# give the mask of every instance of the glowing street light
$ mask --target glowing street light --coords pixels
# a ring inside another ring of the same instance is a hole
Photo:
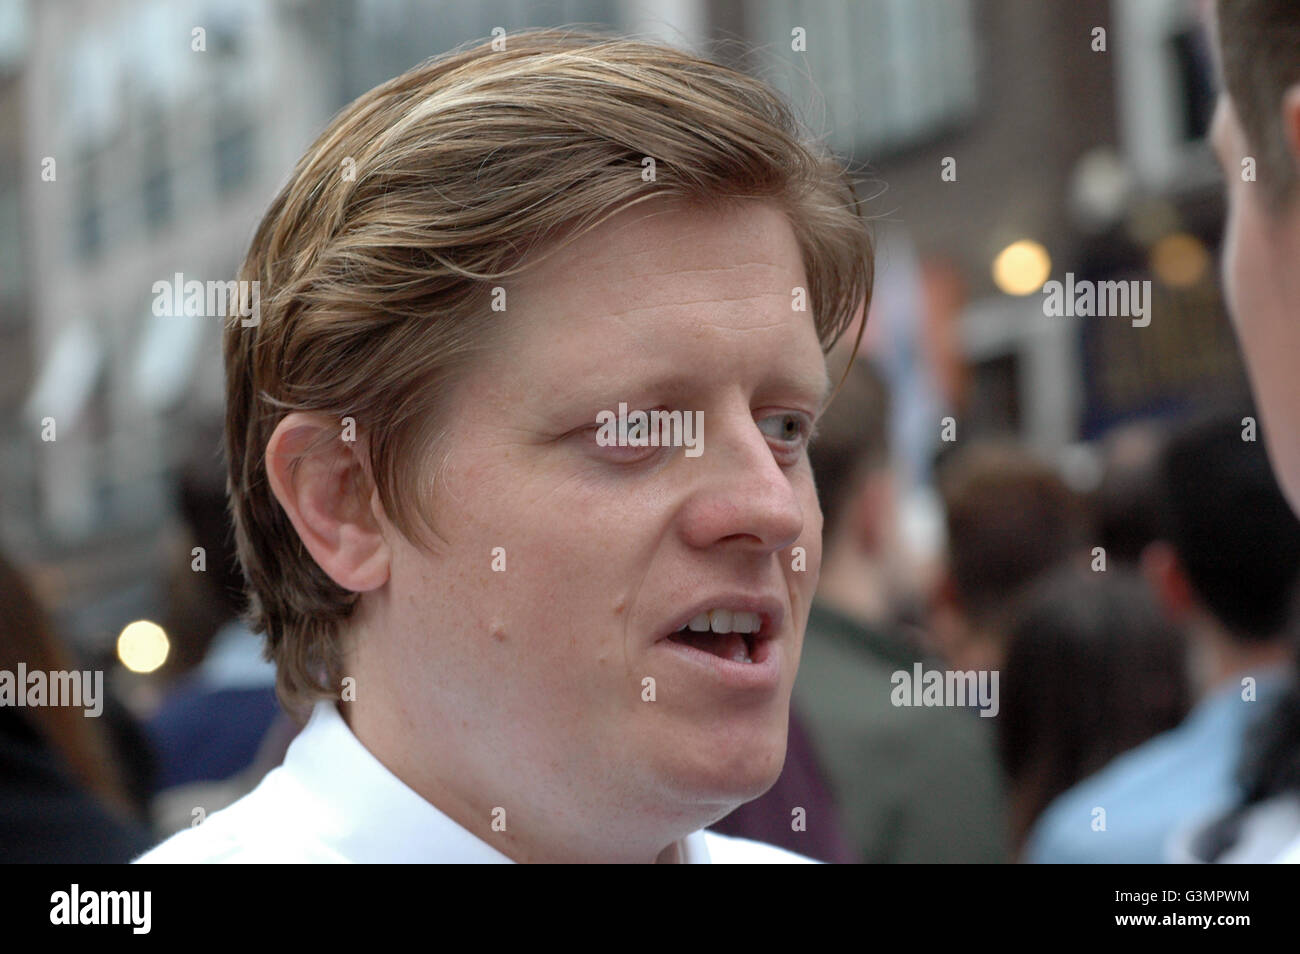
[[[1020,296],[1031,294],[1041,289],[1051,273],[1051,258],[1044,246],[1032,240],[1022,239],[1007,246],[994,259],[992,273],[997,287],[1006,294]]]
[[[127,669],[139,673],[148,673],[157,670],[165,661],[169,652],[169,640],[163,628],[157,624],[147,620],[137,620],[125,626],[119,635],[117,642],[117,650],[118,658]]]

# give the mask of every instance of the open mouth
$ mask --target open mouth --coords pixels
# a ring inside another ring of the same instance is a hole
[[[766,638],[762,632],[763,620],[757,613],[719,609],[698,615],[669,637],[671,641],[683,643],[699,650],[732,662],[751,663],[758,661],[759,651]]]

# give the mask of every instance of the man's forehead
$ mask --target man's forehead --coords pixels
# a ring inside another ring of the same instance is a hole
[[[525,301],[590,302],[607,315],[659,307],[758,300],[778,294],[788,299],[794,286],[804,284],[801,253],[786,220],[759,213],[754,216],[708,221],[692,215],[669,217],[663,214],[612,223],[614,228],[594,230],[518,277],[519,297]]]
[[[631,264],[625,269],[611,268],[583,276],[577,285],[566,286],[580,296],[602,303],[602,313],[608,316],[645,314],[653,310],[697,306],[701,307],[751,304],[770,308],[772,304],[768,299],[779,297],[787,309],[791,294],[791,283],[799,277],[790,275],[790,264],[761,261],[737,261],[716,266],[693,268],[665,266],[651,267],[647,262]]]

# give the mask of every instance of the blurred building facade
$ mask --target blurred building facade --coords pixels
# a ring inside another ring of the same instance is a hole
[[[6,225],[0,259],[0,448],[0,545],[45,571],[41,581],[81,640],[103,646],[123,623],[158,606],[159,534],[173,518],[171,480],[191,428],[221,412],[219,318],[154,313],[155,282],[231,279],[262,211],[328,117],[358,94],[424,58],[500,29],[585,22],[655,35],[754,68],[789,95],[809,126],[855,163],[880,237],[879,294],[870,332],[905,398],[896,423],[920,473],[939,438],[941,416],[954,415],[964,435],[1010,432],[1049,452],[1136,415],[1165,412],[1197,393],[1244,386],[1211,272],[1221,212],[1218,185],[1203,139],[1207,91],[1191,5],[1183,0],[769,0],[497,0],[472,4],[418,0],[55,0],[12,4],[0,20],[0,119],[6,120],[0,167],[0,214]],[[1008,295],[995,284],[990,267],[1001,249],[1022,238],[1038,241],[1050,254],[1050,277],[1148,276],[1163,261],[1152,324],[1142,329],[1111,319],[1048,319],[1039,294]],[[1189,237],[1160,260],[1156,251],[1169,236]]]
[[[109,641],[123,622],[154,610],[161,601],[159,533],[172,519],[173,478],[192,422],[220,413],[221,385],[218,318],[154,313],[157,281],[230,279],[261,211],[331,108],[330,30],[321,28],[305,4],[119,2],[25,4],[23,56],[17,77],[23,111],[20,176],[26,348],[22,360],[25,392],[4,433],[4,546],[49,571],[37,577],[78,637]]]

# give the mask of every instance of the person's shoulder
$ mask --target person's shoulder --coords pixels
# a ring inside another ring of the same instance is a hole
[[[241,832],[230,825],[221,824],[220,812],[208,821],[173,835],[132,862],[136,864],[232,864],[341,863],[347,860],[318,843],[263,829]]]
[[[228,829],[205,822],[193,828],[176,833],[135,860],[132,864],[205,864],[274,862],[287,860],[263,841],[251,842]]]
[[[768,844],[737,837],[722,835],[712,831],[705,831],[704,835],[711,862],[717,864],[820,864],[817,860]]]
[[[310,836],[310,825],[296,821],[284,809],[283,801],[292,794],[279,770],[273,770],[257,788],[227,807],[213,813],[189,828],[177,832],[136,859],[134,864],[244,864],[334,862],[345,860]],[[304,809],[302,815],[311,814]]]
[[[1043,810],[1030,829],[1025,844],[1025,859],[1032,863],[1085,863],[1103,860],[1104,850],[1098,835],[1106,829],[1096,827],[1097,809],[1123,800],[1123,792],[1129,788],[1126,773],[1113,764],[1078,782],[1052,800]]]
[[[1152,738],[1114,759],[1107,765],[1060,794],[1047,806],[1031,828],[1025,847],[1026,860],[1035,863],[1078,863],[1160,861],[1160,823],[1187,809],[1182,803],[1180,781],[1187,773],[1177,752],[1182,743],[1170,732]]]
[[[1135,804],[1164,804],[1171,791],[1182,787],[1183,783],[1204,774],[1205,768],[1195,762],[1195,749],[1181,726],[1152,737],[1115,757],[1099,770],[1081,780],[1059,797],[1053,805],[1073,810],[1083,805],[1122,801]]]

